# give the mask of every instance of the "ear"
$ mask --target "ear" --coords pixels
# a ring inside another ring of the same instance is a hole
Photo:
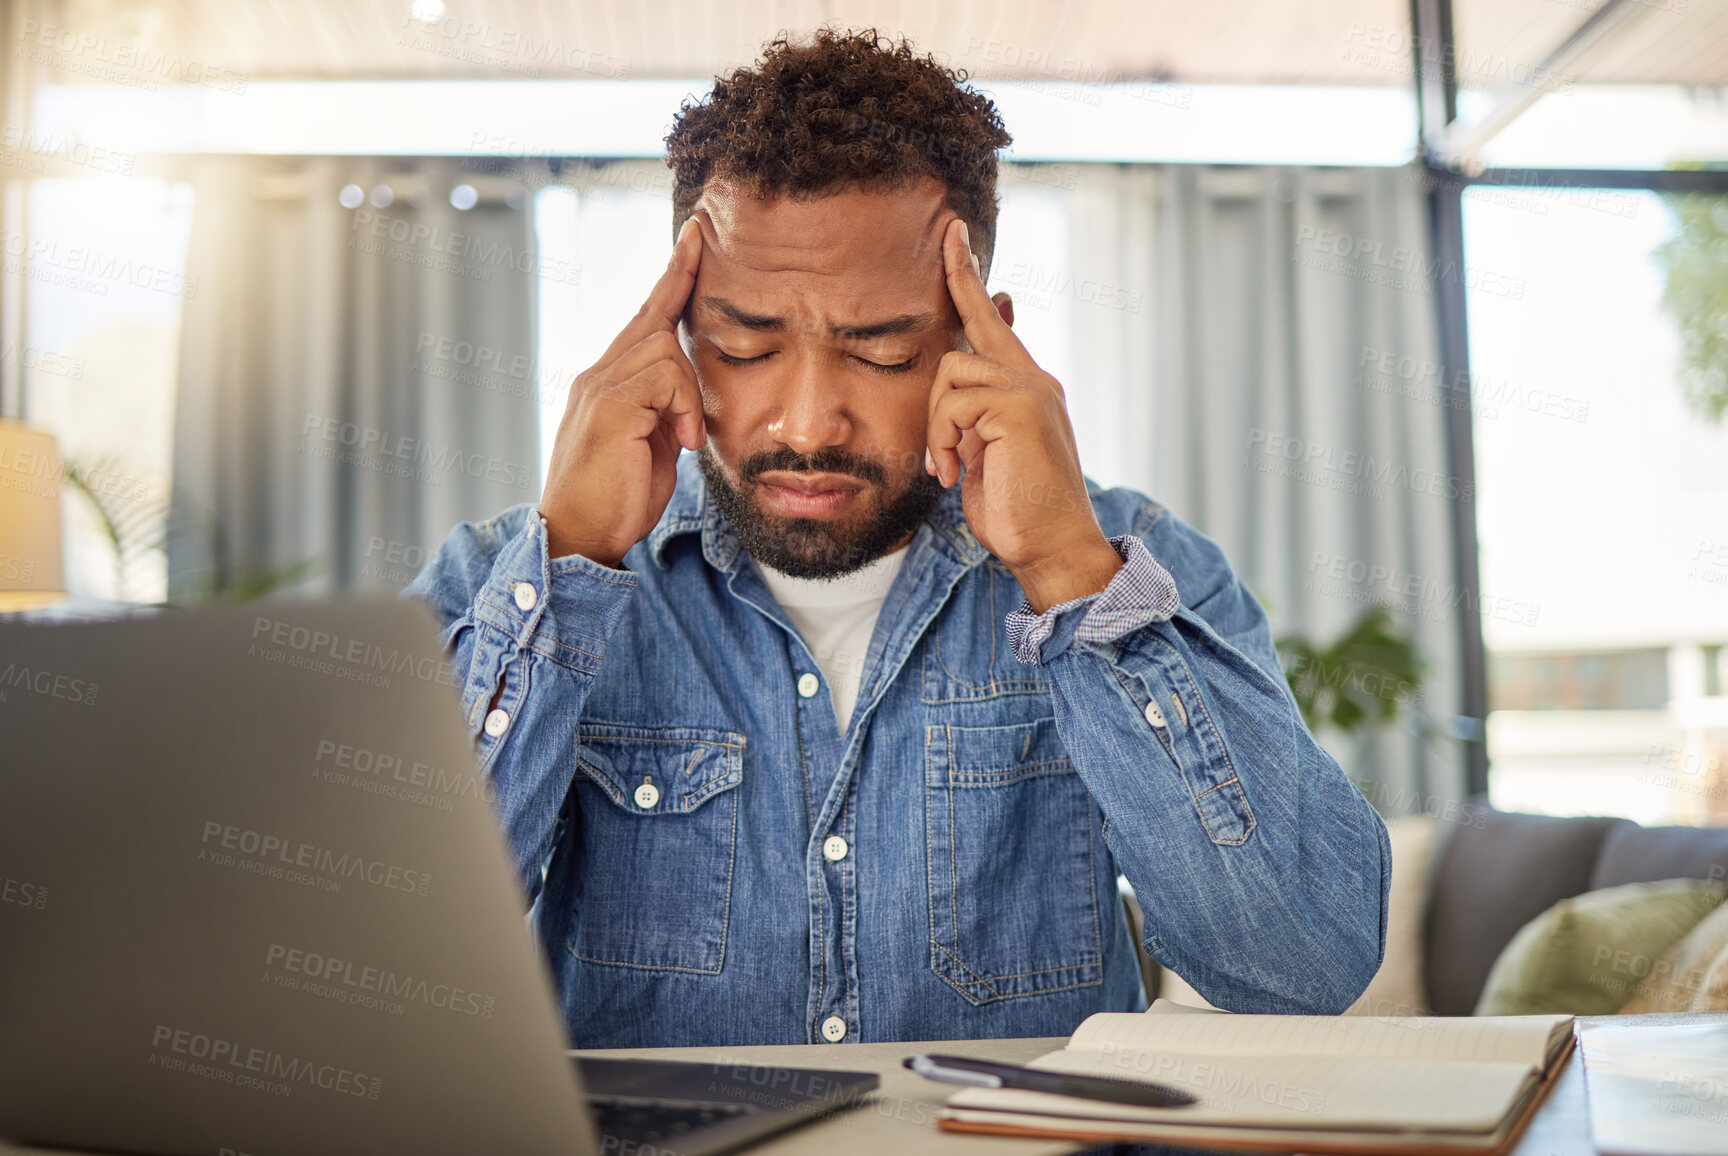
[[[1014,322],[1014,307],[1010,295],[1006,292],[996,292],[991,298],[1004,322],[1011,328]]]

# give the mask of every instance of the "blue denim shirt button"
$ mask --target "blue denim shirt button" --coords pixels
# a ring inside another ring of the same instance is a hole
[[[1163,728],[1167,725],[1166,720],[1161,710],[1155,702],[1148,702],[1144,712],[1147,721],[1153,728]]]
[[[847,841],[843,837],[836,835],[831,835],[824,841],[823,850],[824,856],[828,861],[837,862],[845,858],[849,849]]]
[[[535,587],[529,582],[517,582],[514,587],[513,594],[514,600],[519,609],[524,612],[532,611],[537,602],[538,595]]]
[[[847,1024],[840,1016],[830,1016],[821,1024],[821,1033],[824,1039],[829,1042],[840,1042],[847,1033]]]
[[[820,688],[820,682],[817,676],[813,673],[806,672],[798,678],[797,689],[800,696],[806,698],[813,697]]]
[[[505,710],[498,708],[490,711],[487,715],[484,722],[484,729],[486,734],[492,737],[497,737],[503,734],[508,728],[510,721],[510,716]]]

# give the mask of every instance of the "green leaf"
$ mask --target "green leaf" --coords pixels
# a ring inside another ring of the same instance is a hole
[[[1276,643],[1291,691],[1310,730],[1326,722],[1346,735],[1365,725],[1383,725],[1393,720],[1402,707],[1414,705],[1426,671],[1414,638],[1395,631],[1389,608],[1377,605],[1364,613],[1345,633],[1324,648],[1301,636],[1287,636]]]
[[[1676,323],[1681,347],[1681,384],[1688,407],[1707,421],[1719,422],[1728,410],[1728,196],[1701,193],[1665,194],[1663,199],[1676,218],[1676,231],[1656,247],[1653,254],[1666,275],[1661,304]]]

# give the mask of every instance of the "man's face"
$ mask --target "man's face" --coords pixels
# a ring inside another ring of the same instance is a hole
[[[800,577],[832,577],[855,569],[906,542],[941,492],[924,468],[928,396],[941,355],[957,347],[963,332],[943,275],[940,237],[952,216],[939,182],[929,179],[895,192],[844,191],[808,201],[754,199],[724,182],[710,181],[696,207],[707,212],[700,267],[681,333],[700,385],[708,440],[699,459],[710,486],[745,548],[760,562]]]

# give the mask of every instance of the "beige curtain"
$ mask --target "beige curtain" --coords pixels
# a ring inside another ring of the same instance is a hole
[[[210,158],[192,161],[197,202],[187,270],[199,291],[186,302],[176,418],[169,582],[172,596],[229,591],[295,574],[298,592],[401,589],[455,523],[538,498],[538,418],[535,327],[537,286],[542,278],[580,275],[536,252],[530,200],[518,186],[478,178],[454,160]]]
[[[1397,725],[1364,739],[1322,731],[1320,738],[1384,814],[1434,811],[1463,796],[1463,753],[1457,741],[1423,731],[1449,731],[1461,706],[1458,617],[1475,612],[1455,591],[1447,508],[1464,483],[1448,475],[1443,426],[1449,395],[1439,372],[1433,278],[1460,273],[1432,268],[1422,185],[1403,169],[1089,165],[1055,167],[1032,181],[1068,187],[1068,262],[1074,300],[1068,398],[1089,473],[1144,490],[1219,542],[1245,582],[1266,604],[1276,632],[1330,643],[1376,602],[1389,605],[1397,628],[1413,635],[1429,669]]]

